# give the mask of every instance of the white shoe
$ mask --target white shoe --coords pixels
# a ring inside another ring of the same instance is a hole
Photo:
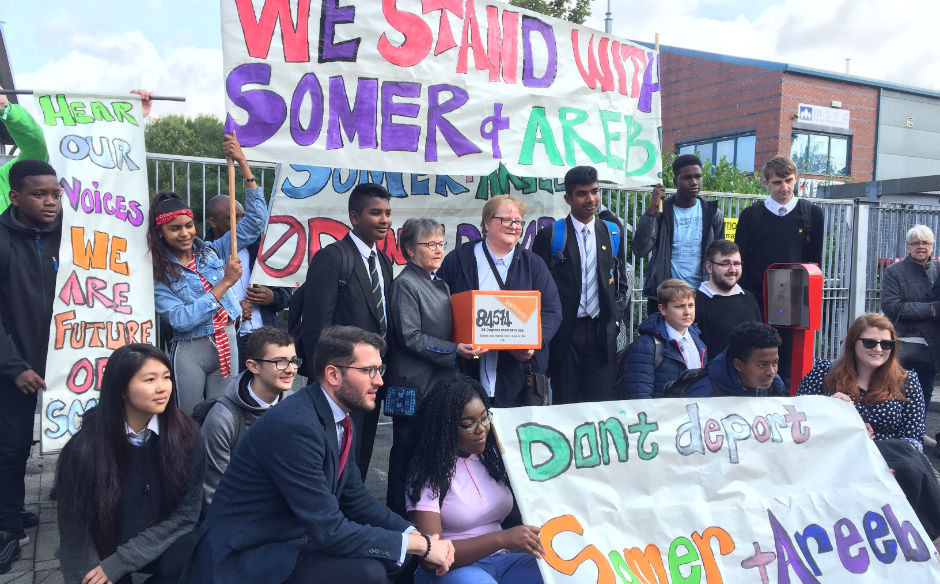
[[[931,447],[937,447],[937,441],[926,434],[921,437],[921,441],[924,446]]]

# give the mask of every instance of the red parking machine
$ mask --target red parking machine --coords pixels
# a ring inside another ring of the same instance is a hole
[[[767,323],[776,327],[793,329],[792,362],[790,372],[790,395],[794,395],[802,378],[811,370],[813,363],[814,333],[821,328],[821,314],[823,278],[820,268],[816,264],[774,263],[767,268],[764,279],[764,307]]]

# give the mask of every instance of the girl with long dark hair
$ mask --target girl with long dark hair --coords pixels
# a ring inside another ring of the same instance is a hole
[[[60,455],[56,479],[60,541],[59,559],[66,584],[130,584],[132,572],[154,573],[147,584],[175,583],[195,540],[192,532],[200,513],[202,483],[205,471],[205,446],[193,421],[177,407],[169,360],[163,352],[148,344],[130,344],[115,351],[110,357],[102,379],[99,403],[84,415],[81,429],[67,442]]]
[[[151,205],[147,238],[153,261],[156,312],[172,327],[173,335],[170,356],[178,386],[180,407],[189,415],[200,401],[223,396],[228,377],[238,372],[237,342],[234,323],[243,312],[232,289],[241,277],[242,267],[237,255],[231,255],[231,231],[213,241],[197,239],[193,210],[176,193],[162,192],[155,196]],[[244,249],[257,240],[267,224],[267,210],[262,189],[256,182],[245,157],[234,135],[226,135],[223,144],[223,151],[237,162],[245,182],[246,214],[236,225],[238,249]]]
[[[453,584],[469,582],[480,583],[540,583],[541,579],[536,563],[543,553],[538,527],[522,525],[503,530],[501,524],[513,509],[513,498],[505,468],[490,426],[489,400],[481,383],[473,378],[461,375],[441,382],[426,397],[421,406],[417,436],[422,437],[409,467],[409,485],[406,499],[409,518],[421,533],[438,535],[453,542],[456,557],[450,571],[443,576],[436,576],[432,567],[419,567],[415,575],[415,583],[439,582]]]

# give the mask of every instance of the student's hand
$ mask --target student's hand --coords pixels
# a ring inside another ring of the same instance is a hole
[[[265,306],[272,304],[275,298],[273,291],[268,287],[256,284],[253,284],[247,289],[245,299],[254,305]]]
[[[478,359],[480,355],[485,354],[489,349],[474,349],[472,345],[459,343],[458,342],[456,350],[458,355],[459,356],[465,359]]]
[[[226,156],[231,158],[236,162],[238,162],[243,171],[247,165],[246,158],[234,133],[230,135],[224,135],[223,140],[223,151]]]
[[[9,103],[8,99],[5,94],[0,93],[0,111],[1,111],[6,108],[6,107]],[[0,86],[0,90],[3,90],[2,86]]]
[[[237,255],[230,255],[226,263],[223,279],[223,282],[227,283],[229,287],[238,282],[242,274],[242,269],[241,262]]]
[[[831,397],[850,403],[853,403],[851,397],[846,394],[842,392],[837,392],[833,394],[832,393]]]
[[[29,394],[36,393],[39,389],[46,390],[46,385],[42,377],[40,377],[33,369],[28,369],[20,374],[16,379],[15,382],[16,387],[24,394]]]
[[[247,321],[251,319],[252,307],[252,303],[246,299],[239,302],[242,309],[241,320],[243,321]]]
[[[442,540],[438,534],[431,534],[431,550],[427,557],[421,562],[425,569],[432,572],[439,577],[447,573],[454,560],[454,548],[452,542],[448,540]]]
[[[143,114],[145,118],[149,116],[151,111],[152,103],[152,99],[153,93],[149,91],[142,89],[137,89],[129,91],[130,93],[139,95],[141,98],[141,103]]]
[[[523,350],[525,349],[517,349],[515,350],[509,350],[510,354],[518,361],[523,362],[530,360],[534,354],[534,349]]]
[[[97,566],[85,575],[82,580],[82,584],[112,584],[112,583],[99,565]]]
[[[865,426],[868,434],[868,437],[873,440],[874,440],[874,433],[873,428],[870,423],[865,422]]]
[[[666,195],[666,189],[662,184],[658,184],[653,187],[651,195],[650,203],[646,212],[653,214],[658,212],[661,201],[665,199]]]
[[[521,525],[500,532],[500,541],[503,548],[513,552],[518,552],[529,553],[537,558],[541,559],[544,552],[541,541],[539,537],[540,528],[533,526]]]

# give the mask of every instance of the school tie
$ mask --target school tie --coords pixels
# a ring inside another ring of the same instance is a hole
[[[340,424],[344,431],[339,460],[337,478],[341,477],[349,452],[352,439],[353,427],[348,413],[340,422]]]
[[[586,226],[582,231],[582,236],[584,245],[586,266],[585,273],[587,283],[585,291],[586,297],[586,309],[591,318],[595,318],[599,315],[598,293],[596,269],[596,258],[592,251],[593,246],[590,229]]]
[[[369,265],[373,299],[379,315],[379,324],[383,338],[387,330],[385,311],[384,300],[380,284],[379,275],[376,264],[376,252],[372,251],[369,257]]]
[[[784,207],[779,207],[778,211],[778,215],[782,217],[786,215],[787,215],[787,209]]]

